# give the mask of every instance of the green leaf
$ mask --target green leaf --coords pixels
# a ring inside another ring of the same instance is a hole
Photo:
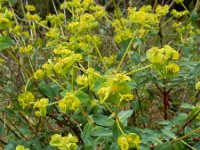
[[[166,128],[162,130],[162,133],[166,136],[170,138],[175,139],[176,138],[175,134],[171,131],[171,128]]]
[[[92,120],[98,125],[105,126],[112,126],[114,124],[114,120],[113,119],[101,114],[95,114],[91,116]]]
[[[16,143],[15,143],[12,141],[10,141],[4,148],[4,150],[15,150],[16,146],[17,146]]]
[[[133,52],[131,56],[131,58],[135,65],[139,64],[141,62],[141,58],[139,53],[135,52]]]
[[[87,103],[90,99],[88,94],[84,92],[79,90],[79,91],[76,92],[75,95],[81,102],[82,103]]]
[[[113,136],[112,131],[111,129],[99,126],[96,126],[93,131],[92,134],[92,136],[103,137],[112,137]]]
[[[188,109],[192,109],[196,107],[188,103],[182,103],[181,106],[181,108]]]
[[[192,24],[193,23],[197,23],[198,18],[199,16],[197,12],[195,11],[193,11],[191,17]]]
[[[5,126],[2,124],[0,126],[0,136],[2,136],[4,131]]]
[[[60,88],[57,84],[53,83],[48,83],[48,84],[44,82],[46,81],[41,81],[39,85],[39,87],[40,91],[52,101],[54,97],[59,95]]]
[[[109,149],[110,150],[120,150],[120,148],[117,143],[112,143],[112,144]]]
[[[117,124],[118,123],[114,123],[112,131],[113,133],[114,141],[117,142],[118,137],[122,134]]]
[[[118,116],[121,123],[125,126],[127,126],[128,120],[129,117],[133,114],[133,110],[125,110],[127,111],[122,111],[118,113]]]
[[[200,73],[200,64],[197,64],[193,70],[188,74],[187,78],[191,79],[192,78],[197,77]]]
[[[93,127],[91,123],[87,123],[84,127],[83,129],[82,136],[83,140],[84,140],[90,137],[91,133],[93,129]]]
[[[155,150],[170,150],[171,148],[171,143],[170,142],[166,142],[168,143],[161,144],[155,147]]]
[[[0,36],[0,53],[1,51],[1,50],[6,49],[10,47],[14,44],[13,40],[8,36]]]
[[[129,44],[131,40],[132,39],[128,39],[126,40],[121,42],[121,50],[117,55],[116,60],[119,61],[121,60],[123,56],[125,51]]]

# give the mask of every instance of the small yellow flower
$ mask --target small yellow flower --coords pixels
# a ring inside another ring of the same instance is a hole
[[[80,85],[88,86],[87,85],[89,84],[88,77],[84,75],[80,76],[78,76],[76,80],[76,82]]]
[[[28,148],[26,148],[22,145],[18,145],[16,148],[16,150],[31,150]]]
[[[175,3],[180,4],[178,3],[183,3],[185,1],[183,0],[175,0]]]
[[[27,47],[20,47],[20,53],[28,53],[32,52],[33,49],[32,45],[28,45]]]
[[[165,16],[169,11],[169,5],[163,5],[165,6],[158,5],[156,8],[156,13],[160,16]]]
[[[129,146],[126,136],[120,136],[119,138],[118,136],[117,142],[120,147],[121,150],[128,150],[129,148]]]
[[[25,5],[25,8],[30,11],[35,11],[35,7],[32,5]]]
[[[42,69],[38,69],[34,74],[34,79],[37,80],[42,79],[43,78],[45,74],[43,70]]]
[[[179,70],[180,70],[178,65],[174,63],[171,63],[166,66],[168,72],[174,74],[178,74]]]
[[[74,110],[74,111],[78,110],[81,103],[79,99],[73,94],[71,93],[67,93],[65,97],[61,100],[58,102],[58,107],[60,108],[61,112],[66,113],[67,111]]]
[[[23,109],[31,105],[34,101],[34,95],[30,92],[27,91],[23,93],[18,96],[18,101],[20,105],[21,105]]]
[[[39,100],[34,103],[34,108],[35,108],[39,109],[35,112],[35,115],[40,117],[45,116],[46,116],[46,108],[48,104],[49,100],[47,98],[43,98]]]
[[[200,90],[200,81],[198,81],[195,85],[196,90]]]

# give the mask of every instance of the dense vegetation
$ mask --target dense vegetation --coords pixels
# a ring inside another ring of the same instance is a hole
[[[155,0],[140,1],[116,0],[101,1],[87,0],[47,0],[43,1],[21,0],[0,0],[0,105],[0,149],[11,150],[73,150],[77,149],[92,150],[126,150],[130,149],[153,150],[200,150],[200,144],[200,27],[200,18],[198,14],[200,10],[200,1],[166,0],[159,1]]]

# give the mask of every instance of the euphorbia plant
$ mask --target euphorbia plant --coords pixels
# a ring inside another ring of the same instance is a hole
[[[2,110],[5,114],[12,110],[16,118],[12,117],[17,125],[15,126],[8,117],[8,123],[1,118],[1,120],[10,131],[6,148],[13,147],[17,149],[52,149],[56,148],[61,150],[84,149],[120,149],[124,150],[131,149],[146,149],[155,148],[172,149],[178,146],[182,148],[196,146],[193,140],[189,143],[185,138],[192,139],[197,137],[190,137],[199,131],[199,123],[198,116],[200,110],[193,97],[195,103],[178,105],[180,113],[175,114],[171,113],[170,106],[174,99],[181,99],[182,94],[176,93],[178,86],[184,84],[186,79],[194,89],[195,80],[199,78],[198,72],[195,72],[199,65],[198,60],[195,55],[189,60],[185,59],[183,48],[187,49],[188,40],[196,44],[200,31],[195,23],[191,23],[192,14],[187,9],[180,12],[171,8],[174,3],[169,4],[157,5],[153,8],[149,5],[134,8],[131,4],[123,13],[117,2],[113,0],[114,12],[107,12],[104,7],[91,0],[77,0],[65,1],[57,6],[54,0],[51,0],[55,14],[48,14],[43,20],[37,13],[37,8],[27,3],[16,3],[21,6],[22,15],[13,9],[14,2],[1,2],[1,26],[2,34],[0,38],[0,43],[4,44],[0,49],[6,50],[1,54],[7,58],[11,58],[18,69],[22,81],[21,86],[9,102],[9,107]],[[163,106],[159,104],[164,113],[158,120],[147,121],[160,114],[149,114],[150,110],[154,109],[153,102],[163,100]],[[163,30],[172,30],[176,31],[176,40],[171,40]],[[174,1],[185,7],[183,1]],[[191,113],[187,113],[183,109],[191,109]],[[199,90],[199,82],[196,82],[196,89]],[[10,142],[16,138],[18,142]],[[180,29],[181,24],[185,25]],[[195,9],[198,5],[198,0]],[[157,130],[154,130],[155,125]]]

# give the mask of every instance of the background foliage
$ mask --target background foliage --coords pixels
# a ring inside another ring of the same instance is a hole
[[[200,43],[199,14],[200,4],[199,0],[186,1],[178,0],[168,0],[156,1],[151,0],[141,1],[110,1],[74,0],[70,1],[48,0],[41,1],[1,0],[0,5],[0,101],[1,105],[0,112],[0,148],[7,150],[22,150],[26,149],[35,150],[48,150],[59,149],[63,150],[78,149],[90,150],[95,149],[115,150],[120,149],[139,149],[143,150],[156,149],[166,150],[171,149],[179,150],[192,149],[200,149],[200,118],[199,114],[200,110],[199,98],[200,92]]]

